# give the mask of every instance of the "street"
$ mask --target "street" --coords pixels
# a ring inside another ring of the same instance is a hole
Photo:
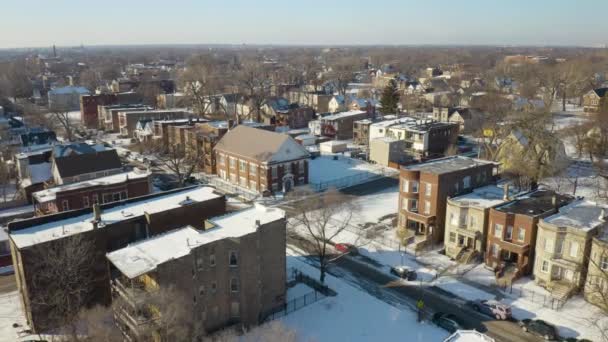
[[[455,301],[452,295],[437,288],[426,285],[421,286],[416,282],[407,283],[381,271],[347,256],[340,258],[328,268],[327,272],[333,276],[339,278],[377,298],[389,304],[402,309],[416,310],[414,305],[419,299],[423,299],[425,310],[425,319],[429,320],[433,313],[440,312],[453,314],[464,324],[467,329],[473,329],[485,333],[498,341],[542,341],[542,339],[522,331],[520,327],[514,322],[508,321],[497,321],[487,316],[481,314]],[[287,242],[301,250],[310,250],[309,242],[300,238],[290,235]],[[317,268],[315,257],[305,257],[304,261]]]

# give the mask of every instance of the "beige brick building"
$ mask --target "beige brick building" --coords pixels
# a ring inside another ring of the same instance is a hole
[[[602,307],[608,310],[608,228],[604,227],[599,230],[597,235],[592,239],[591,243],[589,259],[587,266],[587,275],[584,290],[584,295],[587,300],[592,303]]]
[[[606,214],[605,207],[586,200],[579,200],[560,208],[558,213],[540,220],[538,224],[536,255],[533,271],[535,282],[549,289],[554,296],[565,298],[583,287],[591,248],[591,243],[593,236],[597,235],[598,229],[606,226],[605,218]]]

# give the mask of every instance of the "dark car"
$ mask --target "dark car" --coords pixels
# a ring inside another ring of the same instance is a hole
[[[557,329],[552,325],[542,320],[525,319],[519,322],[519,324],[523,331],[531,333],[541,337],[547,340],[554,340],[558,338]]]
[[[409,281],[412,281],[417,279],[417,275],[415,271],[411,270],[406,267],[402,266],[394,266],[396,267],[391,267],[390,272],[390,273],[400,278],[405,279]]]
[[[473,301],[468,301],[467,305],[473,308],[474,310],[487,315],[495,318],[499,320],[507,320],[511,318],[511,308],[507,305],[495,300],[475,300]]]
[[[432,320],[435,324],[451,333],[455,332],[455,331],[464,329],[463,325],[462,325],[454,315],[438,312],[433,315]]]

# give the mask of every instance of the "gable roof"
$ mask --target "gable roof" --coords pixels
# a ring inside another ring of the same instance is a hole
[[[601,98],[603,98],[608,90],[608,87],[604,87],[602,88],[594,89],[593,91]]]
[[[61,178],[108,170],[121,168],[122,165],[117,153],[116,150],[105,150],[103,151],[94,151],[93,153],[75,154],[71,154],[64,156],[54,157],[54,163]]]
[[[308,151],[291,137],[287,135],[250,127],[244,125],[240,125],[235,128],[227,132],[217,144],[215,149],[224,151],[248,158],[267,163],[306,158],[310,157]]]

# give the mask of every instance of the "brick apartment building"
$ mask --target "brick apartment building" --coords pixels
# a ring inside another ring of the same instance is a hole
[[[217,173],[219,177],[236,185],[261,193],[267,191],[290,191],[295,186],[303,185],[308,183],[308,160],[310,155],[307,150],[287,135],[239,125],[224,135],[215,147],[217,166]]]
[[[139,120],[167,120],[182,119],[192,115],[193,114],[184,109],[170,109],[168,110],[156,110],[134,111],[118,111],[118,130],[121,135],[127,137],[136,137],[134,133]]]
[[[17,284],[28,325],[37,333],[57,327],[55,319],[61,319],[60,308],[45,304],[46,300],[40,299],[67,295],[62,284],[50,284],[40,273],[40,264],[49,265],[47,254],[51,251],[69,246],[70,241],[77,241],[79,245],[90,243],[97,252],[91,255],[90,268],[82,271],[97,275],[86,288],[85,301],[88,305],[100,304],[109,305],[111,301],[110,281],[108,273],[105,253],[120,249],[134,242],[181,227],[190,225],[198,229],[203,228],[203,222],[208,218],[224,214],[226,209],[225,197],[215,193],[213,189],[208,187],[193,187],[154,194],[103,205],[93,208],[87,208],[12,222],[8,223],[11,251]],[[62,268],[62,264],[54,264],[50,267]]]
[[[162,328],[153,321],[166,310],[171,311],[171,305],[178,305],[191,320],[192,330],[184,333],[194,339],[200,339],[208,332],[216,331],[229,325],[240,324],[247,326],[257,325],[269,312],[284,305],[286,292],[286,258],[285,254],[286,232],[286,222],[284,213],[281,209],[257,206],[209,220],[203,229],[185,227],[151,238],[107,254],[111,269],[118,270],[112,280],[113,306],[118,324],[130,340],[140,340],[141,336],[152,331],[152,340],[163,341],[159,334],[153,333]],[[173,302],[150,308],[150,301],[138,300],[152,297],[157,293],[174,285]],[[168,337],[176,341],[180,337]],[[141,262],[131,262],[135,258]]]
[[[537,223],[543,218],[558,212],[559,208],[571,202],[573,198],[569,196],[559,194],[549,190],[538,190],[491,209],[489,215],[489,225],[487,237],[485,259],[486,265],[494,269],[498,278],[508,282],[517,278],[531,273],[534,261],[537,238]]]
[[[353,122],[372,117],[374,115],[367,111],[353,110],[329,115],[322,117],[317,120],[311,121],[309,123],[310,133],[319,136],[324,136],[335,139],[340,140],[350,139],[353,138]]]
[[[36,192],[32,194],[36,215],[43,215],[52,214],[65,211],[91,207],[95,204],[104,204],[146,195],[151,193],[151,174],[143,170],[136,169],[135,171],[127,172],[65,185],[62,185]]]
[[[106,131],[115,133],[118,132],[119,126],[118,113],[122,112],[152,110],[153,108],[143,104],[134,104],[128,105],[120,104],[118,105],[112,105],[98,106],[98,128]]]
[[[186,131],[186,141],[187,153],[192,153],[200,155],[201,163],[199,167],[200,170],[208,174],[217,174],[216,161],[216,156],[214,149],[219,140],[228,132],[228,128],[232,125],[232,121],[214,121],[211,122],[196,124],[194,130]]]
[[[94,129],[100,128],[99,123],[99,107],[102,106],[121,104],[125,105],[130,104],[137,104],[142,102],[142,99],[140,95],[134,92],[127,93],[103,94],[92,94],[82,95],[80,98],[81,123],[87,128]]]
[[[492,162],[460,156],[454,156],[401,168],[400,173],[399,213],[399,227],[407,232],[407,243],[413,243],[416,249],[421,248],[427,245],[443,241],[447,199],[449,197],[470,192],[475,188],[490,184],[494,179],[496,164]]]

